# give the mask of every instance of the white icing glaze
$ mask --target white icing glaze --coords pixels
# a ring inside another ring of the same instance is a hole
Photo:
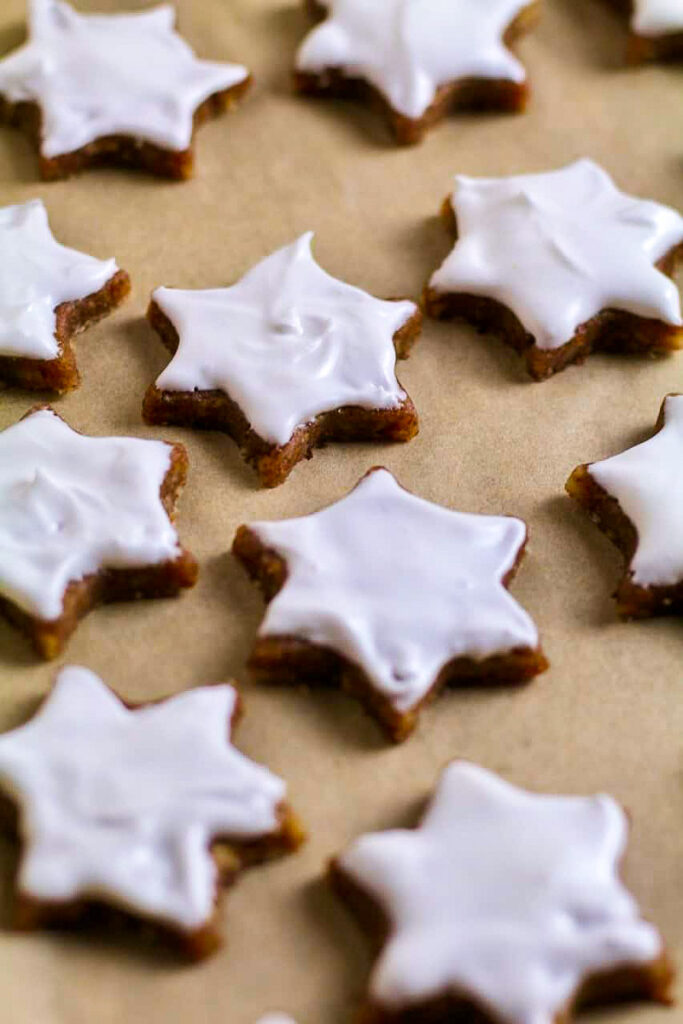
[[[677,32],[683,32],[683,0],[635,0],[631,24],[633,31],[644,36],[657,36]]]
[[[316,264],[311,251],[312,231],[254,266],[238,283],[229,288],[187,291],[159,287],[152,297],[177,330],[180,340],[176,355],[155,383],[162,390],[222,389],[239,405],[257,435],[274,444],[285,445],[298,426],[308,423],[320,413],[348,405],[385,409],[397,407],[406,396],[396,381],[393,336],[417,311],[414,302],[383,301],[330,276]]]
[[[333,649],[361,667],[377,690],[400,712],[415,707],[430,689],[444,663],[460,655],[480,659],[516,648],[537,647],[539,637],[533,622],[500,582],[514,564],[526,535],[525,523],[515,518],[463,514],[432,504],[404,490],[386,469],[371,471],[347,497],[311,516],[277,522],[248,524],[266,546],[273,548],[287,561],[288,575],[284,586],[268,606],[259,636],[293,635]]]
[[[268,1013],[257,1020],[257,1024],[297,1024],[292,1017],[286,1014],[278,1012]]]
[[[247,758],[229,744],[229,725],[236,701],[235,689],[227,685],[198,688],[141,709],[129,711],[96,675],[83,667],[62,668],[53,690],[37,715],[27,724],[0,737],[0,784],[18,801],[24,849],[18,879],[19,891],[43,902],[69,902],[85,897],[102,899],[186,931],[196,930],[211,919],[218,877],[208,846],[215,837],[247,841],[267,835],[278,829],[277,809],[285,794],[284,782]]]
[[[636,528],[638,537],[637,547],[630,564],[633,581],[640,585],[672,585],[683,581],[683,481],[680,470],[683,459],[683,396],[672,395],[665,398],[665,423],[663,429],[650,439],[606,460],[590,464],[589,475],[605,490],[617,500],[623,512]]]
[[[81,15],[62,0],[29,0],[29,40],[25,45],[0,62],[0,93],[13,103],[27,101],[39,103],[42,113],[41,152],[47,159],[77,150],[101,137],[118,134],[146,141],[170,150],[185,151],[191,143],[194,110],[212,94],[243,81],[249,73],[243,66],[198,60],[186,42],[174,31],[175,13],[172,5],[164,4],[139,13],[108,15]]]
[[[115,260],[101,261],[57,243],[50,230],[46,210],[40,199],[0,209],[0,355],[52,360],[59,355],[59,347],[54,333],[56,328],[55,310],[61,303],[81,299],[101,289],[118,270]]]
[[[683,239],[683,218],[676,211],[654,202],[636,199],[619,191],[605,171],[589,159],[582,159],[557,171],[488,180],[457,176],[452,201],[458,224],[458,239],[450,255],[432,277],[429,285],[441,293],[457,292],[488,296],[511,308],[540,349],[557,349],[572,338],[578,326],[609,307],[679,325],[683,324],[677,286],[653,265]]]
[[[469,995],[504,1024],[552,1024],[561,1016],[584,977],[619,966],[647,964],[662,952],[661,940],[655,928],[641,918],[637,906],[619,879],[619,863],[626,844],[627,828],[624,812],[609,796],[579,797],[536,795],[517,788],[472,763],[452,762],[443,774],[430,807],[419,828],[364,835],[351,844],[338,860],[343,870],[381,905],[391,921],[391,933],[371,976],[370,996],[385,1006],[400,1008],[451,992]]]
[[[172,447],[165,442],[121,437],[92,438],[76,433],[51,410],[38,410],[0,434],[0,594],[31,615],[48,620],[61,616],[64,593],[70,581],[78,580],[102,567],[125,568],[157,564],[180,556],[177,534],[160,500],[160,488],[170,465]]]
[[[369,81],[386,97],[393,109],[409,118],[420,119],[434,100],[439,87],[462,78],[502,79],[522,83],[526,78],[524,68],[503,43],[504,32],[530,0],[384,0],[380,3],[369,3],[365,0],[327,0],[328,18],[310,32],[298,50],[296,68],[304,73],[320,73],[330,68],[340,69],[349,77],[358,77]]]

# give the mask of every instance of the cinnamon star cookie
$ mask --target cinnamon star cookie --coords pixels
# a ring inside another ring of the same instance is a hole
[[[619,191],[605,171],[589,159],[582,159],[557,171],[492,179],[459,176],[443,211],[457,238],[454,249],[431,278],[424,297],[425,308],[433,317],[460,317],[481,330],[497,334],[524,356],[529,374],[540,381],[596,349],[660,353],[683,346],[683,323],[678,289],[669,277],[683,252],[683,218],[677,211],[654,202],[637,199]]]
[[[516,518],[458,513],[423,500],[403,489],[386,469],[374,468],[345,498],[313,515],[279,522],[257,522],[238,528],[232,551],[262,587],[269,604],[248,664],[256,678],[267,682],[333,681],[361,699],[395,741],[403,740],[415,727],[420,709],[447,683],[522,683],[547,668],[534,622],[505,589],[520,561],[526,541],[526,525]]]
[[[373,923],[383,944],[371,975],[367,1002],[358,1018],[364,1024],[446,1024],[459,1020],[488,1024],[567,1024],[575,1006],[630,996],[669,1002],[673,973],[657,929],[644,920],[618,874],[627,839],[627,817],[609,795],[586,797],[539,795],[521,790],[474,764],[456,761],[447,766],[418,828],[380,832],[359,837],[332,863],[331,874],[344,900]]]
[[[681,477],[683,458],[683,395],[671,394],[663,400],[653,436],[648,440],[604,461],[577,466],[567,482],[566,489],[588,512],[590,516],[623,553],[626,564],[625,574],[617,589],[616,596],[618,613],[627,618],[683,613],[683,481]]]
[[[506,46],[534,22],[541,3],[537,0],[383,0],[380,4],[359,0],[306,0],[312,14],[325,20],[308,34],[297,54],[295,68],[295,87],[305,94],[360,97],[369,92],[384,111],[400,144],[418,143],[430,126],[454,108],[518,111],[526,106],[528,91],[525,69]]]
[[[71,343],[72,337],[112,311],[130,291],[130,280],[126,272],[119,269],[113,259],[102,261],[59,244],[51,233],[45,207],[40,199],[0,209],[0,382],[32,389],[49,389],[61,392],[76,387],[80,380]]]
[[[316,263],[311,252],[311,231],[266,258],[230,288],[190,291],[160,287],[153,293],[148,318],[174,357],[144,398],[143,415],[147,423],[180,425],[226,431],[237,442],[246,461],[253,465],[265,487],[283,483],[295,464],[311,455],[313,448],[329,441],[407,441],[418,432],[417,413],[395,376],[395,358],[407,357],[421,326],[419,307],[409,301],[382,301],[325,273]]]
[[[285,783],[231,746],[231,731],[240,704],[233,686],[219,685],[195,689],[153,704],[129,708],[92,671],[74,666],[62,669],[44,705],[30,722],[0,737],[0,788],[17,807],[22,852],[17,881],[16,924],[24,929],[85,923],[98,914],[111,926],[114,911],[150,922],[170,937],[190,958],[202,958],[220,945],[215,911],[219,885],[233,881],[242,867],[276,853],[296,849],[303,836],[285,801]]]
[[[192,138],[196,123],[231,106],[246,91],[250,74],[243,66],[200,60],[174,29],[175,9],[167,3],[137,13],[82,15],[62,0],[28,0],[29,41],[0,62],[0,119],[25,130],[39,142],[41,176],[46,179],[62,178],[91,165],[104,163],[137,166],[160,176],[188,178],[193,170]]]
[[[683,4],[678,0],[615,0],[619,6],[630,12],[630,36],[627,57],[633,64],[649,60],[683,60]]]
[[[160,441],[121,437],[87,437],[72,430],[50,407],[39,407],[0,434],[0,612],[27,634],[43,658],[56,658],[81,618],[94,606],[103,601],[172,596],[196,583],[197,565],[192,555],[181,547],[172,520],[175,503],[185,481],[188,460],[183,446]]]

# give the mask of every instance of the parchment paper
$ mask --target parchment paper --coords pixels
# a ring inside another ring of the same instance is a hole
[[[0,730],[21,722],[63,662],[88,665],[130,701],[158,698],[194,685],[235,677],[243,689],[247,714],[237,734],[240,748],[287,778],[292,802],[311,831],[303,852],[245,875],[223,904],[226,947],[203,965],[187,967],[130,946],[56,935],[20,936],[0,928],[0,1019],[14,1024],[251,1024],[267,1009],[288,1010],[302,1024],[346,1022],[362,991],[370,959],[362,933],[320,880],[325,859],[360,831],[410,823],[445,762],[456,755],[474,760],[525,786],[562,793],[610,792],[629,808],[634,821],[625,877],[646,913],[657,921],[683,971],[683,627],[677,619],[618,623],[610,596],[621,570],[619,554],[562,491],[572,467],[619,451],[650,432],[664,393],[683,389],[683,355],[657,360],[596,356],[542,384],[529,382],[515,353],[461,325],[428,323],[412,357],[398,371],[421,416],[420,437],[406,446],[331,446],[294,471],[284,487],[265,492],[225,435],[145,428],[139,413],[144,390],[166,364],[166,352],[143,318],[150,291],[159,284],[198,288],[230,283],[266,254],[312,227],[318,261],[331,273],[381,296],[415,296],[450,245],[436,214],[454,173],[495,175],[555,168],[585,153],[600,162],[627,192],[683,207],[683,76],[675,68],[624,69],[625,22],[600,0],[546,0],[543,23],[518,47],[535,87],[529,111],[521,116],[454,116],[431,133],[421,148],[394,149],[379,118],[358,106],[298,99],[289,92],[289,68],[308,21],[297,6],[272,0],[178,0],[181,30],[202,57],[246,62],[255,74],[255,87],[237,112],[202,127],[197,138],[197,177],[182,185],[122,171],[94,171],[54,185],[38,181],[33,146],[15,130],[0,130],[1,204],[43,196],[58,240],[103,258],[113,255],[133,278],[133,295],[121,310],[76,341],[83,386],[54,405],[74,427],[92,434],[132,434],[183,440],[189,451],[192,471],[180,506],[179,533],[201,562],[199,585],[180,599],[99,608],[81,624],[58,665],[39,663],[20,634],[0,622]],[[530,524],[530,549],[511,590],[538,622],[552,669],[524,689],[450,691],[425,712],[418,733],[400,747],[390,746],[353,700],[335,692],[260,688],[250,684],[243,665],[264,608],[260,596],[227,552],[240,522],[308,513],[342,496],[371,464],[385,463],[405,485],[427,498],[469,512],[517,514]],[[683,1011],[643,1006],[601,1013],[599,1020],[644,1024],[683,1021]],[[0,53],[23,37],[24,0],[3,0],[0,10]],[[12,423],[43,395],[8,390],[0,396],[0,428]],[[7,890],[13,865],[12,844],[2,843],[1,878]],[[124,3],[83,3],[81,10],[122,10]]]

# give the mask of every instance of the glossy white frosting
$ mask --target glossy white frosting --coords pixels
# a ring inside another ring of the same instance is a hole
[[[297,1024],[292,1017],[286,1014],[278,1012],[269,1013],[261,1017],[257,1022],[257,1024]]]
[[[175,559],[181,554],[177,534],[160,500],[160,488],[169,469],[172,447],[164,442],[122,437],[86,437],[75,432],[51,410],[37,410],[0,434],[0,595],[35,617],[50,620],[60,617],[67,585],[105,566],[112,568],[140,567]]]
[[[578,326],[609,307],[678,325],[683,324],[677,285],[653,265],[683,239],[683,218],[676,211],[655,202],[637,199],[619,191],[605,171],[589,159],[582,159],[557,171],[492,179],[457,176],[451,202],[457,218],[458,239],[453,250],[432,277],[429,286],[441,293],[459,292],[491,297],[511,309],[541,349],[558,349],[572,338]]]
[[[519,648],[537,647],[539,635],[533,622],[500,582],[514,564],[527,533],[523,522],[515,518],[463,514],[435,505],[404,490],[386,469],[377,469],[365,477],[345,498],[313,515],[277,522],[248,524],[261,541],[285,559],[288,571],[286,584],[268,605],[259,636],[292,635],[335,650],[362,668],[375,688],[399,711],[406,711],[418,704],[431,687],[444,663],[460,655],[478,659]]]
[[[409,118],[420,119],[427,111],[441,86],[463,78],[505,79],[521,84],[526,78],[524,68],[503,43],[504,32],[530,0],[386,0],[370,3],[365,0],[327,0],[328,15],[325,21],[313,29],[302,43],[296,58],[296,70],[307,73],[320,73],[331,68],[340,69],[346,76],[363,78],[373,84],[386,98],[393,109]]]
[[[56,321],[55,310],[61,303],[81,299],[101,289],[119,269],[113,259],[102,261],[62,245],[53,238],[42,200],[36,199],[23,204],[0,208],[0,355],[38,359],[55,359],[59,354],[59,346],[55,337]]]
[[[635,583],[641,585],[671,585],[683,582],[683,475],[680,468],[683,463],[683,396],[673,395],[665,398],[665,421],[663,429],[650,439],[606,460],[590,464],[588,473],[600,486],[617,500],[623,512],[636,528],[638,537],[637,547],[629,567]]]
[[[657,36],[677,32],[683,32],[683,2],[679,0],[634,0],[634,9],[630,25],[635,33],[645,36]]]
[[[393,335],[418,309],[411,301],[380,301],[360,289],[333,278],[317,265],[311,251],[312,231],[255,265],[238,283],[229,288],[189,291],[159,287],[152,297],[176,328],[180,341],[176,354],[155,383],[162,391],[223,390],[239,405],[257,435],[276,445],[286,445],[297,427],[307,424],[320,413],[348,405],[385,409],[397,407],[405,397],[396,379]]]
[[[100,899],[189,932],[208,924],[213,912],[218,875],[209,847],[215,837],[247,841],[278,831],[277,811],[286,790],[281,780],[237,751],[229,742],[229,729],[237,692],[229,685],[202,687],[137,710],[128,710],[95,674],[83,667],[63,668],[45,704],[29,723],[0,737],[0,785],[19,803],[23,850],[18,879],[19,892],[41,902],[67,903],[85,897]]]
[[[118,134],[146,141],[169,150],[185,151],[191,143],[194,110],[209,96],[243,81],[249,73],[243,66],[198,60],[186,42],[174,31],[175,9],[167,3],[138,13],[82,15],[62,0],[29,0],[29,38],[26,44],[0,62],[0,94],[13,103],[27,101],[38,103],[42,112],[41,152],[47,159],[72,152],[100,138]]]
[[[553,1024],[562,1017],[583,978],[618,966],[647,964],[663,951],[657,930],[641,918],[637,906],[619,878],[619,864],[627,841],[626,815],[610,796],[578,797],[538,795],[517,788],[481,768],[465,762],[452,762],[444,771],[428,811],[419,827],[360,836],[339,858],[340,867],[386,911],[391,923],[390,935],[373,970],[369,995],[386,1007],[403,1008],[450,992],[467,994],[503,1024]]]

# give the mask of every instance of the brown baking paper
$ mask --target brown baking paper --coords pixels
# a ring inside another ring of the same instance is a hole
[[[102,258],[112,256],[131,274],[134,292],[123,308],[75,342],[83,386],[53,404],[73,427],[93,435],[126,434],[182,440],[192,467],[177,519],[181,538],[201,562],[199,585],[179,599],[110,606],[89,614],[56,664],[39,663],[22,636],[0,622],[0,729],[22,722],[64,662],[87,665],[129,701],[154,699],[215,680],[238,679],[247,714],[237,733],[238,746],[288,779],[291,799],[311,833],[302,852],[244,875],[220,911],[227,943],[215,957],[190,967],[135,944],[106,943],[89,935],[18,935],[0,928],[0,1018],[10,1024],[252,1024],[267,1009],[287,1010],[302,1024],[341,1024],[361,997],[370,961],[364,936],[321,879],[326,859],[358,832],[415,822],[415,809],[449,758],[466,757],[536,790],[565,793],[610,792],[627,806],[634,825],[624,874],[645,913],[660,925],[679,969],[683,969],[683,626],[679,619],[618,623],[610,596],[622,568],[618,553],[562,491],[573,466],[618,452],[651,431],[664,393],[683,389],[683,354],[661,359],[596,356],[542,384],[529,382],[515,353],[463,326],[428,322],[412,356],[398,371],[421,416],[420,436],[408,445],[332,445],[296,468],[284,486],[266,492],[225,435],[144,427],[140,412],[143,393],[168,360],[162,345],[143,318],[150,291],[161,284],[200,289],[232,283],[254,263],[309,228],[316,230],[315,255],[326,270],[379,296],[418,296],[425,280],[449,249],[449,237],[435,215],[455,173],[496,175],[552,169],[584,154],[600,162],[627,192],[683,207],[683,98],[681,70],[661,67],[624,68],[625,22],[602,0],[546,0],[543,22],[518,48],[533,83],[533,99],[525,115],[454,116],[435,128],[419,148],[394,149],[380,118],[360,106],[295,98],[290,91],[289,68],[308,23],[299,7],[273,0],[178,0],[180,27],[200,56],[244,62],[254,71],[255,87],[237,111],[199,129],[196,178],[184,184],[121,171],[97,170],[57,184],[40,183],[33,144],[14,130],[0,129],[0,202],[6,204],[43,196],[58,240]],[[513,513],[528,521],[531,544],[511,591],[537,620],[552,668],[523,689],[446,691],[423,715],[419,731],[402,746],[392,747],[354,701],[334,691],[259,688],[248,681],[244,663],[264,608],[258,592],[228,553],[236,527],[244,521],[306,514],[344,495],[370,466],[388,466],[404,485],[430,500],[473,513]],[[635,1007],[604,1012],[599,1020],[640,1024],[683,1021],[683,1009]],[[24,0],[3,0],[0,10],[0,52],[23,38]],[[0,427],[10,425],[43,396],[9,389],[0,395]],[[15,848],[3,840],[0,905],[6,918]],[[82,1],[81,10],[122,10],[125,3]]]

